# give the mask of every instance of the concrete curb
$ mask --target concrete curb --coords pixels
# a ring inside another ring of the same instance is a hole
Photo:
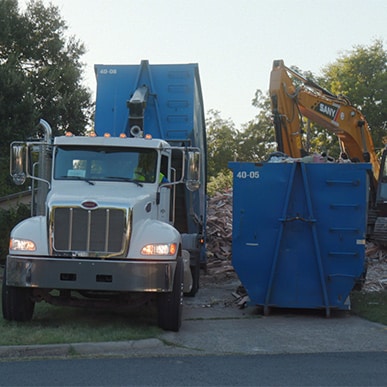
[[[116,342],[86,343],[57,344],[39,345],[5,346],[0,346],[0,359],[32,358],[65,357],[88,356],[122,356],[134,354],[140,352],[152,350],[159,348],[165,347],[165,345],[160,339],[154,338],[138,340]]]

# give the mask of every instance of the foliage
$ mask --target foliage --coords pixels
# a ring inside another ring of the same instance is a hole
[[[316,153],[320,154],[325,153],[334,158],[338,158],[340,154],[340,149],[339,144],[335,135],[334,135],[328,130],[312,122],[305,120],[304,124],[305,140],[305,149],[309,154]]]
[[[9,236],[12,229],[16,224],[30,216],[30,211],[29,207],[23,204],[19,204],[16,208],[12,208],[8,210],[0,209],[0,236],[1,234],[0,243],[0,263],[3,264],[8,253],[9,245]]]
[[[241,161],[250,162],[262,160],[276,149],[273,126],[271,121],[270,102],[269,97],[265,95],[258,89],[252,102],[259,112],[255,119],[246,124],[242,131],[236,130],[233,121],[222,119],[219,112],[215,111],[210,111],[207,119],[208,139],[208,182],[207,191],[209,196],[213,196],[217,192],[222,192],[226,191],[232,187],[232,173],[228,166],[228,162],[233,161]]]
[[[385,128],[387,121],[387,52],[383,47],[383,42],[380,40],[375,40],[371,45],[367,46],[357,45],[352,50],[341,55],[335,62],[328,65],[323,69],[323,74],[319,82],[323,86],[335,94],[341,94],[347,96],[354,106],[361,110],[365,116],[372,131],[372,137],[377,148],[382,145],[382,137],[386,135]]]
[[[215,176],[221,172],[227,171],[228,167],[228,162],[235,159],[237,152],[237,147],[236,140],[238,133],[233,122],[230,120],[226,120],[222,119],[219,112],[211,109],[207,114],[206,122],[207,134],[207,144],[208,166],[208,177]]]
[[[207,193],[210,197],[214,196],[217,192],[225,192],[232,188],[232,180],[233,178],[231,170],[222,170],[215,176],[210,176],[209,181],[207,185]]]
[[[45,7],[42,1],[31,1],[27,9],[26,15],[28,22],[28,39],[22,53],[22,66],[32,84],[32,92],[35,97],[35,108],[58,132],[63,134],[67,129],[77,134],[84,132],[89,121],[88,115],[90,107],[90,92],[80,85],[83,66],[79,59],[85,52],[84,45],[71,36],[66,42],[63,37],[67,28],[65,23],[60,17],[58,7],[51,6]]]
[[[260,110],[255,119],[246,124],[243,130],[237,131],[232,121],[222,119],[219,112],[215,111],[210,111],[207,119],[208,145],[208,182],[207,191],[209,196],[213,196],[217,192],[222,192],[226,191],[232,187],[232,173],[228,166],[228,162],[233,161],[239,161],[250,162],[263,160],[276,149],[276,145],[274,135],[274,129],[271,121],[270,102],[269,97],[257,89],[252,104]]]
[[[26,140],[34,134],[39,119],[44,118],[52,126],[54,134],[62,133],[68,129],[77,134],[82,133],[87,127],[90,121],[92,104],[90,91],[81,84],[83,67],[80,58],[85,52],[84,46],[73,37],[66,38],[67,26],[60,16],[58,7],[51,5],[46,7],[41,0],[31,0],[23,14],[19,10],[17,0],[0,0],[0,126],[2,133],[2,141],[0,145],[0,179],[5,182],[0,189],[0,196],[14,192],[16,187],[7,180],[9,159],[9,144],[16,140]]]
[[[229,177],[228,161],[258,161],[266,158],[268,154],[274,151],[276,146],[273,126],[271,121],[270,102],[268,96],[266,96],[258,89],[252,102],[259,112],[255,119],[246,124],[242,130],[237,130],[233,122],[229,120],[222,119],[219,112],[210,110],[207,117],[208,155],[208,172],[210,180],[216,185],[214,181],[215,177],[225,181],[217,183],[221,186],[226,185]]]
[[[270,102],[269,96],[264,94],[258,89],[251,104],[258,109],[258,115],[245,126],[244,130],[238,133],[237,142],[237,147],[238,161],[250,162],[263,160],[266,159],[269,154],[276,150],[276,145],[274,132],[274,128],[271,117]]]

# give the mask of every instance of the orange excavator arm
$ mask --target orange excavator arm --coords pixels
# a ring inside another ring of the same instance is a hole
[[[292,157],[297,158],[304,156],[305,152],[302,143],[302,124],[299,109],[293,97],[296,93],[296,89],[284,66],[283,61],[274,61],[270,79],[270,91],[271,104],[274,122],[276,140],[278,144],[278,150]]]
[[[313,82],[303,77],[285,66],[283,60],[275,60],[273,64],[270,79],[270,94],[272,110],[274,121],[276,139],[278,144],[278,150],[294,158],[303,157],[306,153],[303,146],[302,116],[336,134],[340,142],[341,149],[345,152],[350,159],[355,159],[361,162],[370,162],[372,165],[375,182],[379,179],[380,164],[376,153],[368,124],[361,112],[352,105],[346,97],[336,96],[332,94]],[[293,82],[298,79],[298,86]]]

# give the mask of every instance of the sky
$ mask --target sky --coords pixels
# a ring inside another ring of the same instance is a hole
[[[96,85],[94,73],[94,64],[138,64],[146,58],[152,64],[198,63],[204,100],[204,111],[217,110],[223,119],[233,121],[238,128],[254,118],[258,111],[250,104],[257,89],[267,93],[273,60],[282,59],[288,67],[294,65],[304,71],[310,71],[316,75],[321,75],[321,69],[358,45],[369,46],[377,39],[382,40],[386,51],[387,47],[387,0],[172,0],[42,0],[46,4],[51,3],[59,8],[60,14],[68,26],[67,35],[76,37],[85,45],[87,52],[81,59],[85,64],[85,82],[95,96]],[[18,0],[22,10],[27,0]]]

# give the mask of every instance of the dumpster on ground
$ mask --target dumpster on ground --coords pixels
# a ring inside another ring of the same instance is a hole
[[[365,264],[365,244],[368,189],[368,172],[371,168],[370,164],[364,163],[343,164],[329,163],[246,163],[230,162],[229,166],[233,172],[233,224],[232,257],[233,266],[247,292],[252,303],[263,307],[264,314],[268,314],[271,307],[325,309],[326,315],[330,316],[331,309],[349,309],[349,295],[354,286],[364,276]]]

